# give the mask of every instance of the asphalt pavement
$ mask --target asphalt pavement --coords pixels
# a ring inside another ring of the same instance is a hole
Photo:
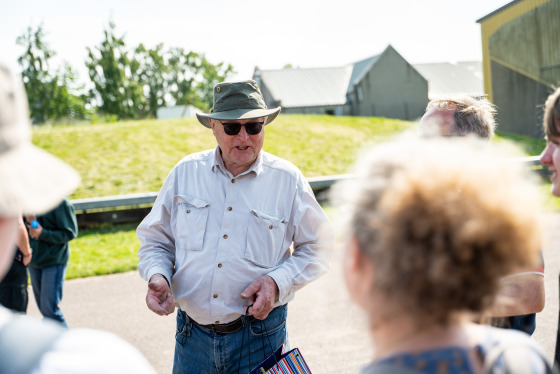
[[[342,251],[338,247],[333,256],[332,271],[299,291],[289,306],[288,317],[288,332],[291,346],[299,348],[313,373],[357,373],[362,366],[371,360],[373,350],[367,330],[365,318],[359,309],[351,303],[344,286],[341,267]],[[175,316],[160,317],[148,310],[145,304],[146,285],[136,272],[66,281],[61,307],[70,327],[94,328],[113,332],[137,347],[147,358],[159,374],[171,373],[175,338]],[[545,310],[537,315],[537,329],[532,337],[544,348],[548,357],[552,358],[555,349],[558,311],[558,281],[560,266],[560,214],[549,214],[542,217],[545,223],[544,242],[546,297]],[[30,289],[28,314],[40,317]]]

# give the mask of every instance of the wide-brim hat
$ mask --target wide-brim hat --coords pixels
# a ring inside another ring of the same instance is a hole
[[[20,80],[11,73],[8,68],[0,63],[0,217],[18,216],[22,214],[42,214],[54,208],[79,185],[80,178],[76,171],[61,160],[31,144],[31,128],[27,100],[23,86]]]
[[[222,121],[235,120],[242,120],[267,117],[265,125],[269,124],[276,118],[280,111],[281,107],[270,109],[267,108],[257,83],[253,80],[233,82],[224,82],[217,84],[214,88],[214,96],[213,107],[210,113],[206,114],[197,113],[197,118],[201,124],[211,129],[211,124],[209,119],[213,119]]]

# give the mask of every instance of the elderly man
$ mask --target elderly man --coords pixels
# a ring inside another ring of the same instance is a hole
[[[53,156],[31,145],[31,128],[26,97],[21,83],[4,65],[0,64],[0,279],[4,276],[14,257],[18,225],[23,225],[21,214],[42,214],[57,206],[65,196],[73,191],[79,183],[79,176],[72,168]],[[86,329],[64,329],[58,323],[38,320],[34,318],[17,316],[0,305],[0,373],[132,373],[154,374],[154,370],[134,347],[112,334]]]
[[[429,136],[433,135],[442,136],[464,136],[473,134],[483,139],[490,140],[493,136],[496,125],[494,117],[496,111],[494,105],[484,98],[478,99],[468,96],[452,96],[435,99],[429,102],[426,111],[419,124],[419,130],[422,135]],[[520,330],[532,334],[536,327],[536,314],[544,309],[545,299],[544,276],[544,264],[541,268],[526,272],[513,274],[502,279],[502,288],[495,304],[489,312],[490,317],[505,317],[503,318],[493,318],[493,323]]]
[[[187,156],[176,165],[167,178],[150,213],[138,227],[137,232],[141,245],[138,253],[140,275],[149,282],[146,300],[149,309],[160,315],[171,314],[178,305],[174,373],[220,373],[247,372],[287,340],[286,324],[287,304],[293,298],[296,291],[328,270],[330,253],[334,244],[333,231],[304,176],[294,165],[262,150],[265,134],[264,126],[270,124],[278,115],[280,108],[268,109],[254,80],[240,82],[222,83],[215,85],[213,109],[210,114],[196,115],[201,124],[211,129],[218,144],[216,148]]]

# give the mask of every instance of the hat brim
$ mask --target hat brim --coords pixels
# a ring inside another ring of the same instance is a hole
[[[273,109],[239,109],[227,111],[206,114],[202,113],[197,113],[196,115],[199,122],[207,128],[211,128],[211,124],[209,119],[213,119],[222,121],[233,120],[242,120],[258,118],[264,117],[268,117],[265,124],[266,125],[272,122],[278,115],[282,107],[278,107]]]
[[[0,156],[0,204],[0,216],[15,216],[23,214],[42,214],[56,207],[62,200],[73,192],[80,182],[80,177],[74,169],[56,157],[30,144],[25,144]]]

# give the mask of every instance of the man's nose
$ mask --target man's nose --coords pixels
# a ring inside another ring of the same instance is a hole
[[[248,139],[249,137],[248,133],[246,131],[245,126],[241,126],[241,128],[239,134],[237,136],[242,139]]]

